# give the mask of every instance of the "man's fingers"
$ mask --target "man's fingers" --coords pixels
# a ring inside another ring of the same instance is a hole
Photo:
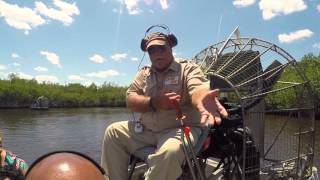
[[[181,96],[179,94],[172,92],[170,93],[166,93],[165,96],[170,100],[175,100],[179,102],[181,100]]]
[[[201,114],[201,118],[200,123],[203,124],[203,125],[207,123],[208,114],[207,116],[207,114],[203,114],[202,116]]]
[[[168,92],[163,94],[168,97],[169,97],[178,95],[180,95],[174,92]]]
[[[228,117],[228,112],[226,110],[221,104],[217,98],[215,98],[216,103],[218,110],[218,111],[222,116],[223,117],[225,118]]]
[[[172,96],[167,97],[171,100],[180,100],[181,98],[181,96],[179,95],[176,95]]]
[[[218,112],[223,116],[221,117],[225,117],[225,119],[228,115],[228,113],[224,107],[222,106],[217,97],[219,94],[219,89],[215,89],[211,91],[210,90],[210,95],[214,97],[214,99]]]
[[[219,95],[219,89],[213,89],[215,90],[211,90],[209,93],[211,96],[216,97]]]
[[[215,123],[213,116],[210,114],[207,119],[207,124],[211,126],[213,126]]]
[[[218,115],[213,115],[209,113],[203,113],[202,112],[201,117],[200,123],[204,125],[208,125],[212,126],[216,124],[220,124],[221,122],[221,117]]]
[[[213,116],[214,122],[219,125],[221,122],[221,117],[219,116]]]
[[[175,96],[169,97],[169,102],[170,100],[169,105],[173,105],[176,109],[175,105],[176,107],[178,105],[179,106],[181,98],[178,94],[177,96]]]

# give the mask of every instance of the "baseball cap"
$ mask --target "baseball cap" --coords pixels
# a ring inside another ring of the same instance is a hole
[[[151,34],[147,37],[147,41],[146,45],[147,44],[146,48],[147,50],[150,46],[155,45],[166,45],[164,44],[168,43],[167,36],[164,34],[160,32],[156,32]]]

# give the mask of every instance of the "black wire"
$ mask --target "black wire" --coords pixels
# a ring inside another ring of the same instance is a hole
[[[140,60],[137,71],[139,71],[141,65],[144,59],[146,53],[144,51],[142,58]]]
[[[148,32],[152,29],[156,27],[159,27],[167,31],[167,34],[170,34],[170,30],[168,26],[164,24],[155,24],[157,25],[153,25],[148,28],[145,33],[145,38],[147,36]]]
[[[143,55],[140,60],[137,70],[137,73],[140,69],[140,67],[144,59],[146,53],[144,51]],[[136,122],[135,118],[135,114],[132,110],[131,113],[131,114],[133,118],[133,121]]]

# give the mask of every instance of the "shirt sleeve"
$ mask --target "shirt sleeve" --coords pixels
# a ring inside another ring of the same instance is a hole
[[[143,90],[145,86],[145,80],[146,74],[145,73],[146,69],[144,68],[138,72],[135,77],[132,83],[128,89],[126,93],[126,97],[127,97],[131,95],[144,95]]]
[[[210,89],[210,83],[208,79],[207,79],[202,71],[198,65],[192,63],[188,63],[187,67],[186,65],[185,74],[186,78],[187,90],[190,96],[194,93],[196,89]]]

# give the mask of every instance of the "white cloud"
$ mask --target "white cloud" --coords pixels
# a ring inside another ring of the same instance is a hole
[[[38,66],[35,68],[33,69],[39,72],[44,72],[48,71],[48,69],[44,67]]]
[[[95,54],[89,58],[91,61],[98,63],[102,63],[106,61],[106,59],[102,56],[98,54]]]
[[[117,71],[115,70],[105,70],[107,71],[102,71],[89,73],[85,76],[91,77],[100,78],[105,78],[113,76],[117,76],[121,74]]]
[[[143,11],[139,8],[138,4],[139,0],[124,0],[124,5],[125,3],[126,9],[127,9],[129,14],[132,15],[138,14],[142,12]]]
[[[138,61],[138,58],[136,57],[132,57],[131,60],[134,61]]]
[[[187,60],[185,58],[181,57],[175,57],[175,60],[179,62],[180,61]]]
[[[184,58],[180,55],[182,55],[182,53],[174,51],[173,50],[173,55],[176,61],[182,61],[187,59],[185,58]]]
[[[314,43],[312,47],[315,48],[316,48],[320,49],[320,43],[315,43],[315,45]]]
[[[70,80],[85,80],[85,79],[78,75],[69,75],[68,78]]]
[[[128,11],[129,14],[132,15],[140,14],[142,11],[139,9],[136,9]]]
[[[11,65],[18,67],[16,66],[20,66],[20,64],[16,62],[15,62]]]
[[[117,53],[119,54],[115,54],[111,56],[111,60],[112,59],[116,61],[120,61],[126,58],[127,56],[127,54],[125,53]]]
[[[46,56],[46,59],[51,63],[58,66],[58,67],[62,68],[62,65],[61,67],[59,56],[54,53],[46,51],[41,51],[40,54]]]
[[[302,11],[306,9],[307,9],[307,5],[305,4],[303,0],[261,0],[259,3],[260,10],[262,10],[263,19],[268,20],[272,19],[273,17],[278,16],[282,14],[286,15],[295,12]]]
[[[251,5],[255,3],[255,0],[234,0],[233,3],[233,5],[239,8],[246,7]]]
[[[40,83],[44,82],[48,82],[55,83],[59,82],[58,78],[56,76],[46,75],[38,75],[34,77],[32,75],[26,74],[22,72],[18,72],[20,73],[14,73],[17,74],[18,77],[22,79],[26,79],[30,80],[34,78]]]
[[[145,4],[150,5],[152,5],[154,0],[144,0]]]
[[[75,3],[70,4],[61,0],[54,0],[53,3],[59,9],[50,8],[48,7],[43,3],[39,1],[36,1],[35,4],[35,10],[41,14],[51,19],[56,20],[61,22],[65,25],[67,26],[71,24],[74,20],[72,16],[75,15],[79,15],[80,13],[79,9],[78,8]]]
[[[160,4],[162,8],[163,10],[164,8],[164,10],[169,8],[168,3],[168,1],[166,0],[160,0]]]
[[[157,5],[161,4],[160,5],[162,10],[166,10],[170,7],[169,6],[168,0],[110,0],[117,3],[119,3],[119,7],[113,8],[112,11],[116,13],[122,14],[124,8],[126,9],[129,15],[135,15],[143,13],[144,11],[148,12],[152,14],[154,13],[154,10],[150,9],[143,10],[140,5],[141,5],[141,2],[145,4],[146,6],[150,6],[154,4],[154,2],[158,2]],[[107,0],[102,0],[105,1]]]
[[[62,12],[66,14],[71,16],[75,14],[75,15],[79,15],[80,13],[80,12],[77,6],[76,7],[76,3],[74,2],[71,4],[68,3],[61,0],[54,0],[54,5],[55,5],[60,8]]]
[[[318,7],[317,8],[318,12],[320,12],[320,4],[316,6]]]
[[[177,61],[181,61],[185,60],[185,58],[178,56],[174,56],[175,60]]]
[[[29,8],[25,7],[20,7],[16,4],[10,4],[4,1],[0,0],[0,17],[4,17],[5,20],[8,25],[17,29],[22,30],[23,30],[25,34],[29,34],[29,31],[38,26],[42,25],[46,23],[46,20],[44,19],[33,10]]]
[[[81,84],[87,87],[88,87],[93,83],[98,86],[102,85],[101,84],[101,83],[95,81],[87,80],[88,81],[83,81]]]
[[[22,72],[18,72],[20,73],[17,73],[18,77],[22,79],[26,79],[29,80],[33,78],[33,76],[31,75],[26,74]]]
[[[35,79],[39,82],[48,82],[55,83],[59,82],[58,78],[56,76],[46,75],[39,75],[35,76]]]
[[[180,52],[173,51],[173,53],[172,53],[175,58],[179,57],[181,54]]]
[[[93,82],[89,80],[90,81],[86,81],[82,83],[83,85],[87,87],[91,85]]]
[[[7,73],[1,72],[0,70],[0,78],[4,78],[3,79],[7,78]]]
[[[4,65],[1,65],[0,63],[0,70],[6,70],[8,68]]]
[[[20,56],[18,54],[14,53],[12,53],[11,56],[13,59],[19,58]]]
[[[300,30],[293,32],[288,33],[290,34],[280,34],[279,33],[278,38],[281,43],[290,43],[298,40],[307,38],[311,37],[314,33],[308,29],[302,29],[304,30]]]

